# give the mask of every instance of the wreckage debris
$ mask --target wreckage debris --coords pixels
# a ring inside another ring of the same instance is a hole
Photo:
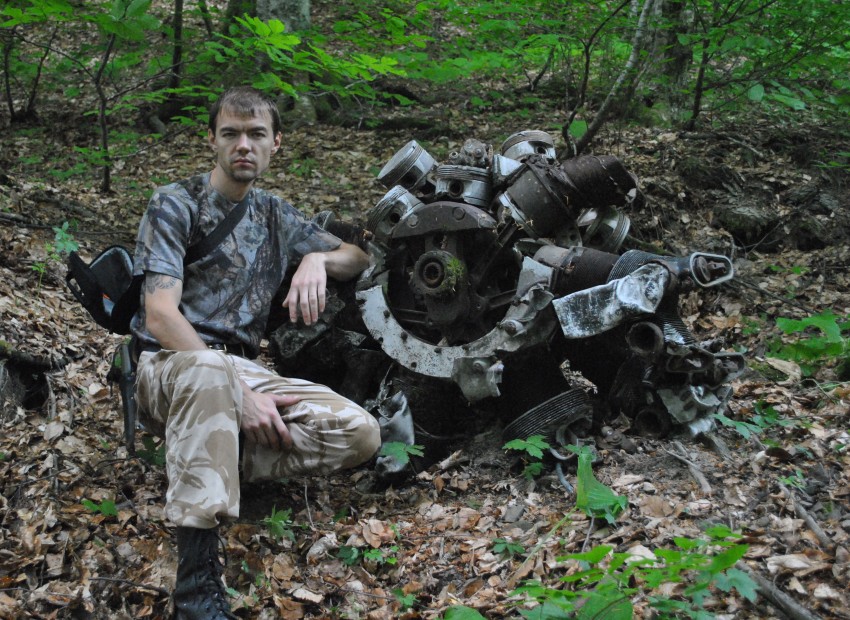
[[[360,345],[381,351],[388,361],[375,410],[403,388],[394,378],[401,375],[454,388],[469,410],[493,404],[506,415],[505,438],[542,434],[562,442],[584,437],[619,415],[629,418],[632,432],[660,437],[675,431],[695,435],[710,430],[731,397],[730,381],[745,369],[742,356],[701,346],[677,313],[680,292],[719,285],[735,277],[731,261],[723,256],[697,252],[685,257],[667,257],[630,249],[620,253],[631,229],[627,208],[638,209],[645,203],[636,179],[615,156],[587,156],[558,162],[552,137],[541,131],[522,131],[507,138],[496,153],[490,145],[472,138],[441,164],[413,139],[388,160],[377,177],[389,190],[368,213],[370,266],[357,283],[355,297],[367,340]],[[383,424],[408,442],[417,423],[434,417],[410,404],[412,414]],[[560,371],[563,364],[593,383],[593,390],[571,384]],[[541,362],[553,366],[544,373]]]

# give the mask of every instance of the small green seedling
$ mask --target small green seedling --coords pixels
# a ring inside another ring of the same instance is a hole
[[[779,481],[787,486],[799,489],[805,488],[806,484],[805,476],[800,468],[795,468],[794,472],[788,476],[780,477]]]
[[[504,538],[495,538],[492,547],[494,553],[501,556],[505,559],[509,559],[515,556],[525,553],[525,549],[521,544],[510,541]]]
[[[153,437],[145,436],[142,441],[144,448],[137,451],[137,455],[143,460],[152,466],[161,467],[165,466],[165,442],[158,443]]]
[[[524,439],[515,439],[504,444],[503,449],[524,452],[525,466],[522,473],[529,480],[539,475],[543,469],[543,464],[541,460],[544,455],[544,451],[549,449],[550,445],[542,435],[534,435]]]
[[[54,239],[53,243],[45,242],[44,247],[47,256],[44,261],[37,261],[32,264],[31,269],[38,274],[38,289],[41,288],[43,278],[50,263],[61,263],[64,257],[72,252],[79,250],[79,246],[73,236],[73,231],[76,227],[76,221],[69,222],[65,221],[61,227],[53,227],[54,235]]]
[[[404,594],[404,591],[400,587],[392,590],[393,595],[394,595],[399,606],[399,611],[406,611],[415,606],[418,602],[417,597],[413,594]]]
[[[277,541],[284,538],[291,540],[295,540],[295,535],[291,528],[292,523],[291,516],[291,510],[289,509],[278,511],[273,507],[271,515],[263,519],[262,522],[268,529],[269,533],[273,540]]]
[[[378,548],[377,549],[373,548],[368,549],[362,553],[362,557],[363,561],[373,563],[378,565],[385,564],[394,565],[397,563],[397,559],[394,555],[398,550],[397,546],[393,545],[385,550]]]
[[[118,517],[118,512],[115,502],[111,500],[103,500],[102,502],[98,503],[88,499],[83,499],[81,504],[90,511],[96,514],[100,514],[106,517]]]
[[[346,566],[353,566],[359,562],[362,556],[362,554],[359,548],[353,546],[343,545],[337,550],[337,556]]]

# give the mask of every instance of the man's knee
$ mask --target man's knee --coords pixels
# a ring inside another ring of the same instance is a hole
[[[373,457],[381,446],[380,430],[379,425],[374,417],[364,410],[360,410],[360,414],[350,427],[351,437],[351,445],[352,457],[349,466],[352,467],[361,464]]]

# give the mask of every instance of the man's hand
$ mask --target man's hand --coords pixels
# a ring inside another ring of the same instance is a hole
[[[292,440],[291,435],[281,417],[280,409],[289,407],[300,401],[300,397],[292,396],[285,396],[254,392],[244,382],[242,385],[243,395],[242,418],[241,429],[247,439],[260,445],[281,451],[292,449]]]
[[[324,311],[326,302],[327,276],[326,266],[327,254],[320,252],[306,254],[301,261],[292,279],[291,285],[282,306],[289,308],[290,322],[297,322],[299,310],[305,324],[310,325],[317,321],[320,314]]]
[[[290,289],[282,305],[289,308],[290,319],[293,323],[297,321],[299,309],[305,325],[310,325],[318,320],[319,316],[325,309],[327,285],[327,278],[331,277],[340,281],[350,280],[359,274],[370,264],[367,254],[356,245],[343,242],[337,249],[327,252],[310,253],[304,256],[292,279]]]

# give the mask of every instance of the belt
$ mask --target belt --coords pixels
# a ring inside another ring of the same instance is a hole
[[[207,343],[209,349],[225,352],[226,354],[233,355],[249,359],[253,359],[257,357],[256,353],[252,347],[244,344]],[[140,345],[137,352],[157,352],[161,350],[161,347],[157,345]]]
[[[208,343],[207,342],[207,347],[211,349],[221,351],[231,355],[242,357],[248,359],[252,359],[256,357],[256,353],[254,352],[253,348],[247,345],[243,344]]]

